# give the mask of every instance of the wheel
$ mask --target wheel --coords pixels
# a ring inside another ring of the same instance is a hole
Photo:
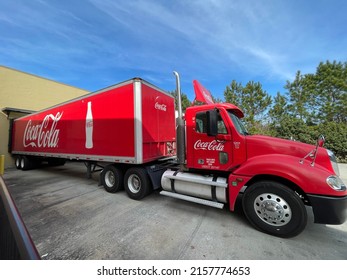
[[[21,168],[21,157],[20,156],[16,156],[15,159],[15,167],[20,170]]]
[[[123,172],[118,168],[113,165],[107,165],[103,170],[101,173],[101,180],[102,184],[107,192],[114,193],[122,189],[123,189]]]
[[[20,160],[20,169],[25,170],[23,171],[31,169],[32,168],[32,164],[29,158],[30,157],[24,156],[22,156]]]
[[[303,202],[296,192],[282,184],[272,181],[261,181],[253,184],[247,188],[245,193],[244,193],[242,202],[244,213],[252,225],[263,232],[280,237],[292,237],[297,235],[303,231],[307,223],[307,214],[305,206]]]
[[[124,182],[125,190],[130,198],[137,200],[140,200],[150,193],[151,189],[152,191],[151,185],[147,171],[143,168],[139,168],[135,167],[137,168],[132,168],[128,169],[125,175]]]

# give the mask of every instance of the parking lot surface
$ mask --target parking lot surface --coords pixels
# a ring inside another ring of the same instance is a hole
[[[330,225],[314,224],[311,208],[307,207],[309,220],[305,231],[294,238],[284,239],[271,236],[258,231],[249,224],[240,208],[235,212],[230,212],[226,209],[221,210],[162,196],[155,192],[140,201],[130,200],[124,191],[114,194],[107,193],[102,186],[98,186],[98,174],[93,174],[93,179],[86,179],[86,167],[82,163],[70,162],[63,166],[45,168],[27,171],[12,169],[6,170],[4,179],[40,254],[43,259],[62,259],[66,260],[83,259],[95,259],[140,260],[151,259],[166,260],[217,259],[263,260],[276,259],[280,260],[305,259],[316,260],[347,259],[347,223],[340,225]],[[347,165],[340,165],[341,178],[347,183]]]

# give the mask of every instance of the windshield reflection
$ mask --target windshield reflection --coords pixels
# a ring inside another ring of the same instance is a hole
[[[242,135],[249,135],[248,131],[247,130],[240,119],[234,114],[232,110],[228,110],[229,117],[230,117],[234,125],[238,132]]]

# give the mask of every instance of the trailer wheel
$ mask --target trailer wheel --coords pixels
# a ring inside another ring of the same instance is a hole
[[[19,169],[20,171],[21,167],[21,157],[20,156],[16,156],[15,159],[15,165],[16,169]]]
[[[31,169],[32,167],[32,163],[29,158],[29,157],[26,156],[22,156],[20,160],[20,169],[25,170],[23,171]]]
[[[124,182],[125,190],[130,198],[137,200],[140,200],[150,193],[151,189],[151,185],[147,171],[143,168],[139,168],[135,167],[137,168],[131,168],[126,171]]]
[[[107,192],[114,193],[122,189],[123,187],[123,172],[118,168],[112,165],[107,165],[103,170],[101,173],[101,180],[102,184]]]
[[[297,235],[303,231],[307,223],[307,214],[305,206],[303,202],[296,192],[289,188],[279,183],[272,181],[260,181],[262,182],[257,182],[247,188],[242,201],[244,213],[252,225],[258,229],[269,234],[280,237],[292,237]]]

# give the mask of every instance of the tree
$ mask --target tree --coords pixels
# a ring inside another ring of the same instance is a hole
[[[251,133],[262,133],[266,128],[267,122],[266,118],[267,116],[266,114],[268,109],[272,102],[271,96],[264,90],[263,91],[262,85],[258,82],[249,81],[245,86],[233,80],[229,86],[227,86],[225,92],[224,90],[224,95],[226,102],[234,104],[242,109],[244,113],[245,117],[246,125],[248,129]]]
[[[181,93],[182,103],[182,111],[185,112],[186,108],[192,105],[191,104],[191,103],[188,98],[186,94],[185,93]],[[178,106],[178,96],[176,91],[170,91],[172,92],[168,92],[175,98],[175,107],[177,110]]]
[[[286,97],[278,92],[276,96],[273,99],[273,104],[269,111],[270,122],[268,134],[272,136],[279,137],[284,137],[282,133],[281,134],[280,129],[283,125],[283,122],[288,120],[290,117],[288,113],[288,109],[287,107],[288,105]]]
[[[324,131],[324,135],[326,140],[325,145],[325,147],[333,151],[336,156],[340,162],[347,162],[347,123],[328,122],[320,124],[318,130],[320,131]]]
[[[280,122],[283,118],[288,116],[288,105],[287,98],[278,92],[274,99],[272,108],[269,111],[269,115],[271,119],[272,122],[276,124],[276,123],[280,123]]]
[[[278,94],[274,100],[274,105],[269,112],[272,122],[272,129],[275,136],[286,138],[293,138],[300,141],[308,143],[315,144],[317,138],[320,134],[324,134],[326,138],[326,147],[334,151],[337,157],[342,161],[347,161],[347,63],[325,61],[319,64],[314,74],[309,73],[304,75],[298,70],[293,82],[287,81],[285,88],[287,91],[285,96]]]
[[[315,96],[312,89],[314,88],[312,84],[314,77],[310,74],[302,75],[300,71],[297,71],[295,78],[293,82],[288,81],[284,87],[287,91],[286,95],[288,96],[288,104],[287,109],[292,117],[297,118],[304,121],[311,121],[314,115],[316,100]]]
[[[334,61],[333,63],[328,61],[325,63],[321,62],[317,68],[315,76],[314,83],[315,89],[317,93],[317,102],[320,104],[317,116],[320,122],[330,122],[347,123],[347,62],[343,63]]]
[[[320,63],[317,68],[315,74],[308,74],[302,75],[300,71],[297,71],[294,81],[292,82],[287,81],[285,88],[287,90],[288,102],[289,100],[288,110],[293,117],[303,120],[308,124],[318,124],[324,122],[347,122],[347,63],[335,62],[332,63],[328,61],[325,63]]]

